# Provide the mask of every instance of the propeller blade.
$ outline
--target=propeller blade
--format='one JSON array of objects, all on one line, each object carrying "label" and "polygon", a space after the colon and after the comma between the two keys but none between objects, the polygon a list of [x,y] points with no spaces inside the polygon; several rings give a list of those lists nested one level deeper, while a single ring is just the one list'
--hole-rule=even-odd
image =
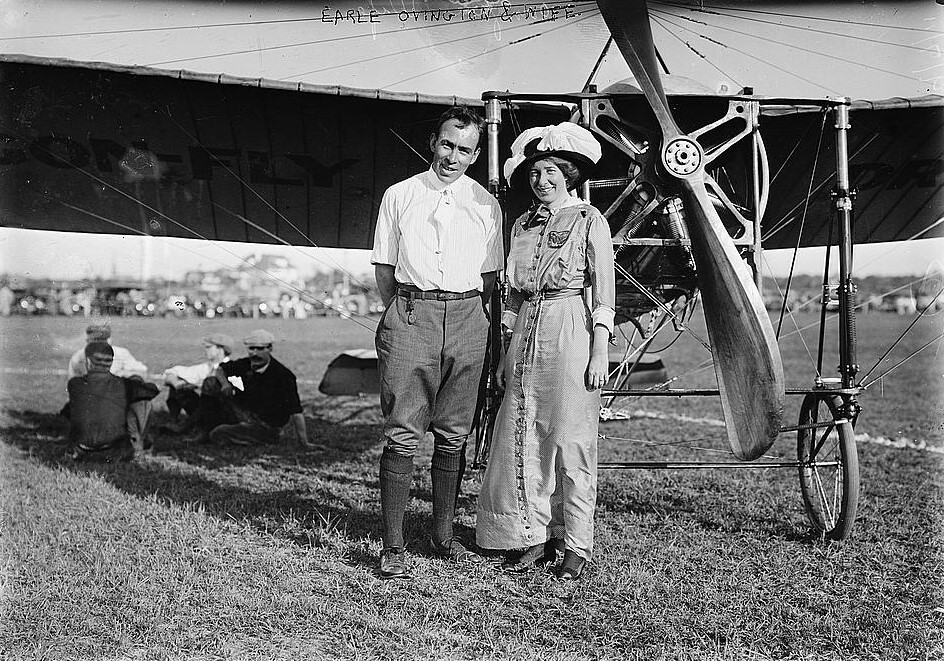
[{"label": "propeller blade", "polygon": [[645,0],[596,0],[613,39],[630,68],[637,83],[644,93],[661,127],[666,142],[681,134],[670,112],[666,96],[662,84],[652,36],[648,10]]},{"label": "propeller blade", "polygon": [[766,452],[778,437],[783,416],[785,395],[783,367],[776,337],[762,299],[753,282],[752,275],[723,226],[702,182],[689,179],[682,182],[683,197],[706,321],[731,449],[740,460],[753,460]]},{"label": "propeller blade", "polygon": [[646,2],[642,0],[597,0],[605,21],[654,113],[663,133],[662,166],[678,183],[682,193],[692,245],[728,435],[732,451],[739,459],[752,460],[766,452],[778,436],[783,413],[785,393],[782,363],[771,322],[748,269],[723,225],[709,198],[704,179],[704,154],[697,142],[683,135],[671,115],[660,77]]}]

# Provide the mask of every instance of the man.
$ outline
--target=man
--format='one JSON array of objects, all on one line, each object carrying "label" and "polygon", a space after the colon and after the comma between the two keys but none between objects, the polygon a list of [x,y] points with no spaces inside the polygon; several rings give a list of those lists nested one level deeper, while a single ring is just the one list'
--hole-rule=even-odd
[{"label": "man", "polygon": [[308,445],[306,425],[297,389],[296,377],[290,370],[272,356],[274,337],[268,331],[256,330],[243,339],[249,356],[233,361],[220,363],[213,375],[205,380],[202,388],[203,396],[209,400],[205,415],[201,413],[198,422],[208,434],[210,442],[248,445],[278,441],[282,429],[291,419],[297,440],[301,445]]},{"label": "man", "polygon": [[143,451],[146,428],[151,406],[150,401],[159,393],[156,385],[144,382],[138,375],[128,378],[112,375],[114,348],[106,342],[95,341],[85,345],[86,374],[69,379],[68,388],[71,413],[69,438],[72,458],[95,457],[109,462],[116,459],[128,460]]},{"label": "man", "polygon": [[[188,366],[177,365],[166,370],[163,375],[163,379],[168,388],[167,405],[175,424],[170,427],[170,431],[178,432],[185,431],[193,426],[199,406],[202,382],[223,362],[227,362],[234,347],[234,341],[228,334],[216,333],[205,336],[202,341],[205,359],[202,363]],[[182,424],[177,424],[181,409],[187,413],[187,420]]]},{"label": "man", "polygon": [[429,143],[433,157],[430,169],[390,187],[385,193],[379,211],[372,256],[378,287],[387,309],[377,329],[376,340],[381,384],[384,448],[380,464],[380,488],[384,530],[379,575],[383,578],[409,578],[410,572],[404,549],[403,520],[410,491],[414,456],[419,442],[428,430],[433,433],[435,446],[432,460],[433,528],[430,541],[434,554],[459,562],[482,562],[482,558],[466,548],[453,532],[456,498],[464,460],[465,444],[471,429],[488,332],[485,306],[503,260],[500,205],[484,188],[464,174],[479,156],[484,120],[468,108],[454,107],[443,113]]},{"label": "man", "polygon": [[[126,349],[113,345],[114,357],[112,364],[112,373],[117,376],[126,378],[134,376],[138,376],[142,378],[147,375],[147,366],[138,360]],[[106,342],[111,344],[111,328],[106,324],[90,324],[86,330],[86,343],[97,342]],[[80,349],[71,356],[68,367],[68,378],[71,379],[77,376],[82,376],[86,374],[86,358],[84,349]]]}]

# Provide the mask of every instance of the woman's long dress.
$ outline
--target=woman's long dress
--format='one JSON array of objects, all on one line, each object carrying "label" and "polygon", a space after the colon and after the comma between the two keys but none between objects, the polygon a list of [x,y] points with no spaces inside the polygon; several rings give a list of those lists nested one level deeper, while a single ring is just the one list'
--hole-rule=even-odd
[{"label": "woman's long dress", "polygon": [[[567,546],[589,561],[592,553],[594,508],[596,503],[597,443],[600,391],[586,389],[593,325],[603,324],[612,334],[615,296],[612,244],[608,224],[597,209],[571,197],[566,205],[556,210],[524,215],[514,224],[507,267],[510,288],[503,323],[515,328],[506,358],[505,389],[477,507],[477,543],[484,548],[501,549],[524,548],[553,539],[563,539]],[[592,285],[589,308],[584,292]]]}]

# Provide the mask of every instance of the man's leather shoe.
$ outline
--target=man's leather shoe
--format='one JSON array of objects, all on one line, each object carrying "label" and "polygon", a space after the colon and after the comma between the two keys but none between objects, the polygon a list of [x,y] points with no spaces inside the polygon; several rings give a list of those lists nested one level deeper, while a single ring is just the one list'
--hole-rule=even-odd
[{"label": "man's leather shoe", "polygon": [[401,547],[390,547],[382,550],[380,556],[379,576],[383,579],[397,579],[395,578],[407,579],[412,578],[406,557],[405,550]]},{"label": "man's leather shoe", "polygon": [[473,551],[468,549],[457,537],[453,537],[441,543],[436,542],[433,538],[430,541],[434,556],[450,560],[458,564],[479,564],[484,562],[484,558]]}]

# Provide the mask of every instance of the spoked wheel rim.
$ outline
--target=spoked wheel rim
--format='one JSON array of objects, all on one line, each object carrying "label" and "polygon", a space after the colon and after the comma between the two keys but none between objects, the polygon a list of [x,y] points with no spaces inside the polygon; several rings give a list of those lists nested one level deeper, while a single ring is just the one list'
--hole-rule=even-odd
[{"label": "spoked wheel rim", "polygon": [[806,513],[814,529],[826,538],[836,540],[846,539],[851,533],[855,518],[859,492],[859,468],[852,423],[843,417],[841,397],[814,393],[806,396],[801,407],[797,440],[800,486]]}]

